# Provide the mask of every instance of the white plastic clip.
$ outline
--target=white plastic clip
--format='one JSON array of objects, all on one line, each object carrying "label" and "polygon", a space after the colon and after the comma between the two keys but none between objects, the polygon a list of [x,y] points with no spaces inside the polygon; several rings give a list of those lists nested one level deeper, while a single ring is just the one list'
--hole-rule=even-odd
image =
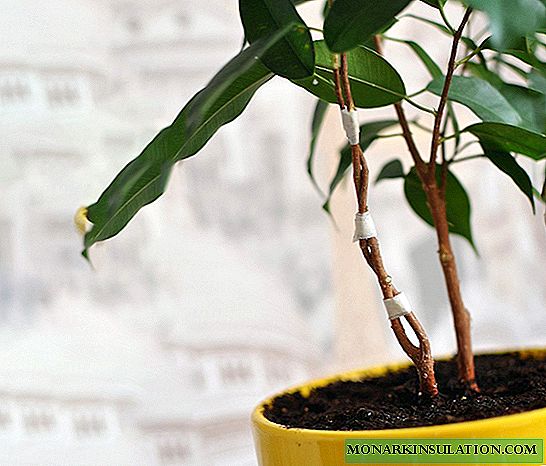
[{"label": "white plastic clip", "polygon": [[364,214],[358,213],[355,216],[355,228],[353,238],[353,242],[368,239],[373,237],[377,237],[377,233],[375,225],[372,216],[367,210]]},{"label": "white plastic clip", "polygon": [[343,127],[350,145],[355,145],[359,144],[360,134],[360,128],[358,118],[358,114],[356,110],[351,110],[351,111],[342,108],[341,113]]},{"label": "white plastic clip", "polygon": [[400,291],[400,293],[392,298],[384,299],[384,303],[389,319],[392,320],[399,318],[410,313],[411,311],[411,305],[408,299],[404,293]]}]

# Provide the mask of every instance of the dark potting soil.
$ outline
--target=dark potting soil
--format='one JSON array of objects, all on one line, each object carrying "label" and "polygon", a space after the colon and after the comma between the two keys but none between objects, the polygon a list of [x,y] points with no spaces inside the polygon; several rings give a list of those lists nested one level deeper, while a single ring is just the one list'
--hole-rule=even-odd
[{"label": "dark potting soil", "polygon": [[284,426],[324,430],[375,430],[437,425],[481,419],[523,412],[546,407],[546,360],[524,357],[517,353],[476,356],[476,371],[481,392],[477,394],[466,393],[457,381],[455,361],[441,361],[436,363],[436,375],[441,395],[433,400],[418,399],[417,391],[418,387],[417,376],[413,367],[379,377],[353,381],[340,381],[313,390],[307,399],[298,392],[283,395],[274,399],[271,405],[266,407],[264,414],[267,419]]}]

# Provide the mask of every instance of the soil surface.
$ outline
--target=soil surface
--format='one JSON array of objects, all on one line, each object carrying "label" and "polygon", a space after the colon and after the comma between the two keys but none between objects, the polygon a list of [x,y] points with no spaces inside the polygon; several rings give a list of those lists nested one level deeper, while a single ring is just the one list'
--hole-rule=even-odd
[{"label": "soil surface", "polygon": [[441,396],[433,400],[418,399],[417,391],[418,387],[417,375],[413,367],[397,372],[392,372],[380,377],[353,381],[341,381],[313,390],[308,398],[304,398],[300,393],[286,394],[274,399],[264,412],[266,418],[283,426],[325,430],[375,430],[436,425],[481,419],[517,413],[546,407],[546,360],[523,357],[516,353],[476,356],[476,371],[481,392],[477,394],[466,393],[457,382],[455,361],[436,362],[436,375]]}]

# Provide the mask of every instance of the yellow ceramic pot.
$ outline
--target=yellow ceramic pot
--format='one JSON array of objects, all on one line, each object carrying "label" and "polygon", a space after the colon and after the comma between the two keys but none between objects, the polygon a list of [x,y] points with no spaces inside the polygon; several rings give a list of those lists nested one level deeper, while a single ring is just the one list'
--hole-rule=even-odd
[{"label": "yellow ceramic pot", "polygon": [[[512,438],[545,439],[546,447],[546,408],[527,412],[488,419],[434,426],[370,431],[333,431],[287,428],[266,419],[263,414],[264,407],[271,402],[272,398],[261,403],[252,413],[252,425],[257,455],[260,466],[338,466],[345,465],[345,439],[389,439],[446,438],[454,439],[491,438]],[[312,388],[323,386],[338,380],[353,380],[382,375],[388,371],[399,370],[408,364],[398,364],[351,372],[313,381],[286,391],[285,393],[301,392],[305,397]],[[546,358],[546,349],[521,352],[523,357],[528,356]]]}]

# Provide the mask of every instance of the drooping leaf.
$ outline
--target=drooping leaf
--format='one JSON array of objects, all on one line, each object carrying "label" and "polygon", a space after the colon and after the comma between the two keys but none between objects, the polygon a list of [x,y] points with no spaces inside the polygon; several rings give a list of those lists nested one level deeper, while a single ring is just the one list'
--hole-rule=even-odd
[{"label": "drooping leaf", "polygon": [[[406,92],[404,84],[400,76],[392,66],[382,57],[375,52],[367,48],[360,46],[347,53],[348,68],[353,98],[357,107],[364,108],[370,108],[390,105],[399,101],[405,96]],[[336,99],[333,76],[332,56],[323,41],[315,41],[316,61],[314,76],[300,80],[294,80],[293,82],[325,101],[335,103]]]},{"label": "drooping leaf", "polygon": [[[271,78],[272,74],[256,57],[256,49],[252,46],[232,59],[209,83],[205,88],[195,95],[179,114],[171,125],[161,131],[146,147],[140,155],[129,163],[116,177],[101,195],[97,202],[88,207],[88,219],[93,224],[91,229],[84,237],[84,254],[87,258],[89,248],[97,242],[113,237],[123,229],[131,219],[141,208],[157,199],[164,191],[171,169],[177,161],[190,157],[199,151],[221,126],[231,121],[241,114],[258,88]],[[210,103],[210,94],[215,95],[216,87],[226,80],[232,84]],[[204,114],[201,110],[205,105],[208,109]],[[191,114],[193,123],[188,122]],[[198,120],[192,117],[200,114]],[[253,65],[248,67],[249,61]]]},{"label": "drooping leaf", "polygon": [[490,28],[492,35],[492,43],[500,50],[506,49],[518,42],[520,38],[530,33],[537,31],[544,24],[546,16],[546,6],[539,0],[512,0],[508,1],[488,0],[464,0],[466,4],[478,10],[484,11],[489,18]]},{"label": "drooping leaf", "polygon": [[[347,144],[340,152],[340,158],[336,172],[330,183],[328,196],[323,206],[324,209],[329,213],[329,205],[332,196],[337,187],[344,177],[352,163],[351,147]],[[398,120],[381,120],[363,124],[360,127],[360,132],[361,136],[360,145],[364,153],[369,147],[378,137],[380,132],[383,130],[398,124]]]},{"label": "drooping leaf", "polygon": [[410,40],[398,40],[401,42],[409,46],[420,59],[430,74],[432,78],[441,78],[443,75],[441,68],[439,66],[430,56],[423,48],[422,46],[415,42]]},{"label": "drooping leaf", "polygon": [[528,198],[532,207],[534,213],[535,211],[535,207],[533,193],[533,188],[531,180],[525,170],[519,165],[514,157],[510,153],[491,150],[489,150],[484,146],[484,154],[494,165],[511,178],[518,187]]},{"label": "drooping leaf", "polygon": [[311,34],[290,0],[239,0],[239,10],[244,29],[246,39],[252,44],[259,39],[270,36],[288,25],[295,23],[299,25],[287,34],[264,54],[262,59],[268,68],[278,75],[291,79],[298,79],[312,75],[314,70],[314,52]]},{"label": "drooping leaf", "polygon": [[380,172],[375,181],[377,183],[382,180],[389,179],[404,178],[404,172],[402,162],[398,159],[394,159],[385,164],[382,168]]},{"label": "drooping leaf", "polygon": [[314,110],[311,128],[311,138],[309,152],[307,162],[307,171],[314,185],[321,194],[323,194],[314,176],[313,165],[316,145],[318,138],[326,113],[328,107],[328,103],[319,99],[317,102]]},{"label": "drooping leaf", "polygon": [[[467,239],[474,249],[476,249],[473,239],[470,219],[471,215],[471,210],[470,201],[464,188],[452,172],[448,171],[446,182],[446,212],[450,232],[461,236]],[[404,185],[404,192],[407,200],[413,211],[429,225],[434,226],[433,218],[427,203],[426,196],[415,168],[412,168],[405,178]],[[440,179],[440,168],[438,165],[437,170],[437,178]]]},{"label": "drooping leaf", "polygon": [[498,151],[513,152],[531,157],[536,160],[540,160],[546,158],[546,136],[518,127],[506,124],[498,123],[477,123],[464,129],[463,132],[468,132],[476,136],[482,144],[490,149]]},{"label": "drooping leaf", "polygon": [[[469,108],[479,117],[484,121],[501,122],[516,125],[521,124],[521,119],[519,115],[516,111],[496,89],[486,81],[474,77],[458,76],[454,76],[449,91],[448,96],[450,100],[463,104]],[[427,89],[437,95],[441,95],[444,83],[444,77],[432,80],[427,87]]]},{"label": "drooping leaf", "polygon": [[336,0],[329,12],[324,23],[324,37],[330,50],[338,53],[350,50],[358,45],[364,44],[368,39],[383,28],[400,12],[409,4],[411,0],[391,0],[387,2],[379,0]]},{"label": "drooping leaf", "polygon": [[239,79],[242,74],[255,66],[255,61],[251,54],[252,52],[255,57],[262,58],[268,51],[277,46],[286,35],[292,32],[300,26],[296,23],[288,23],[268,37],[265,36],[255,41],[250,45],[246,60],[242,60],[238,62],[240,68],[235,72],[222,74],[222,80],[218,79],[214,82],[214,86],[209,86],[207,89],[206,98],[203,99],[199,111],[191,113],[188,117],[188,122],[189,126],[200,121],[200,119],[209,109],[235,81]]}]

